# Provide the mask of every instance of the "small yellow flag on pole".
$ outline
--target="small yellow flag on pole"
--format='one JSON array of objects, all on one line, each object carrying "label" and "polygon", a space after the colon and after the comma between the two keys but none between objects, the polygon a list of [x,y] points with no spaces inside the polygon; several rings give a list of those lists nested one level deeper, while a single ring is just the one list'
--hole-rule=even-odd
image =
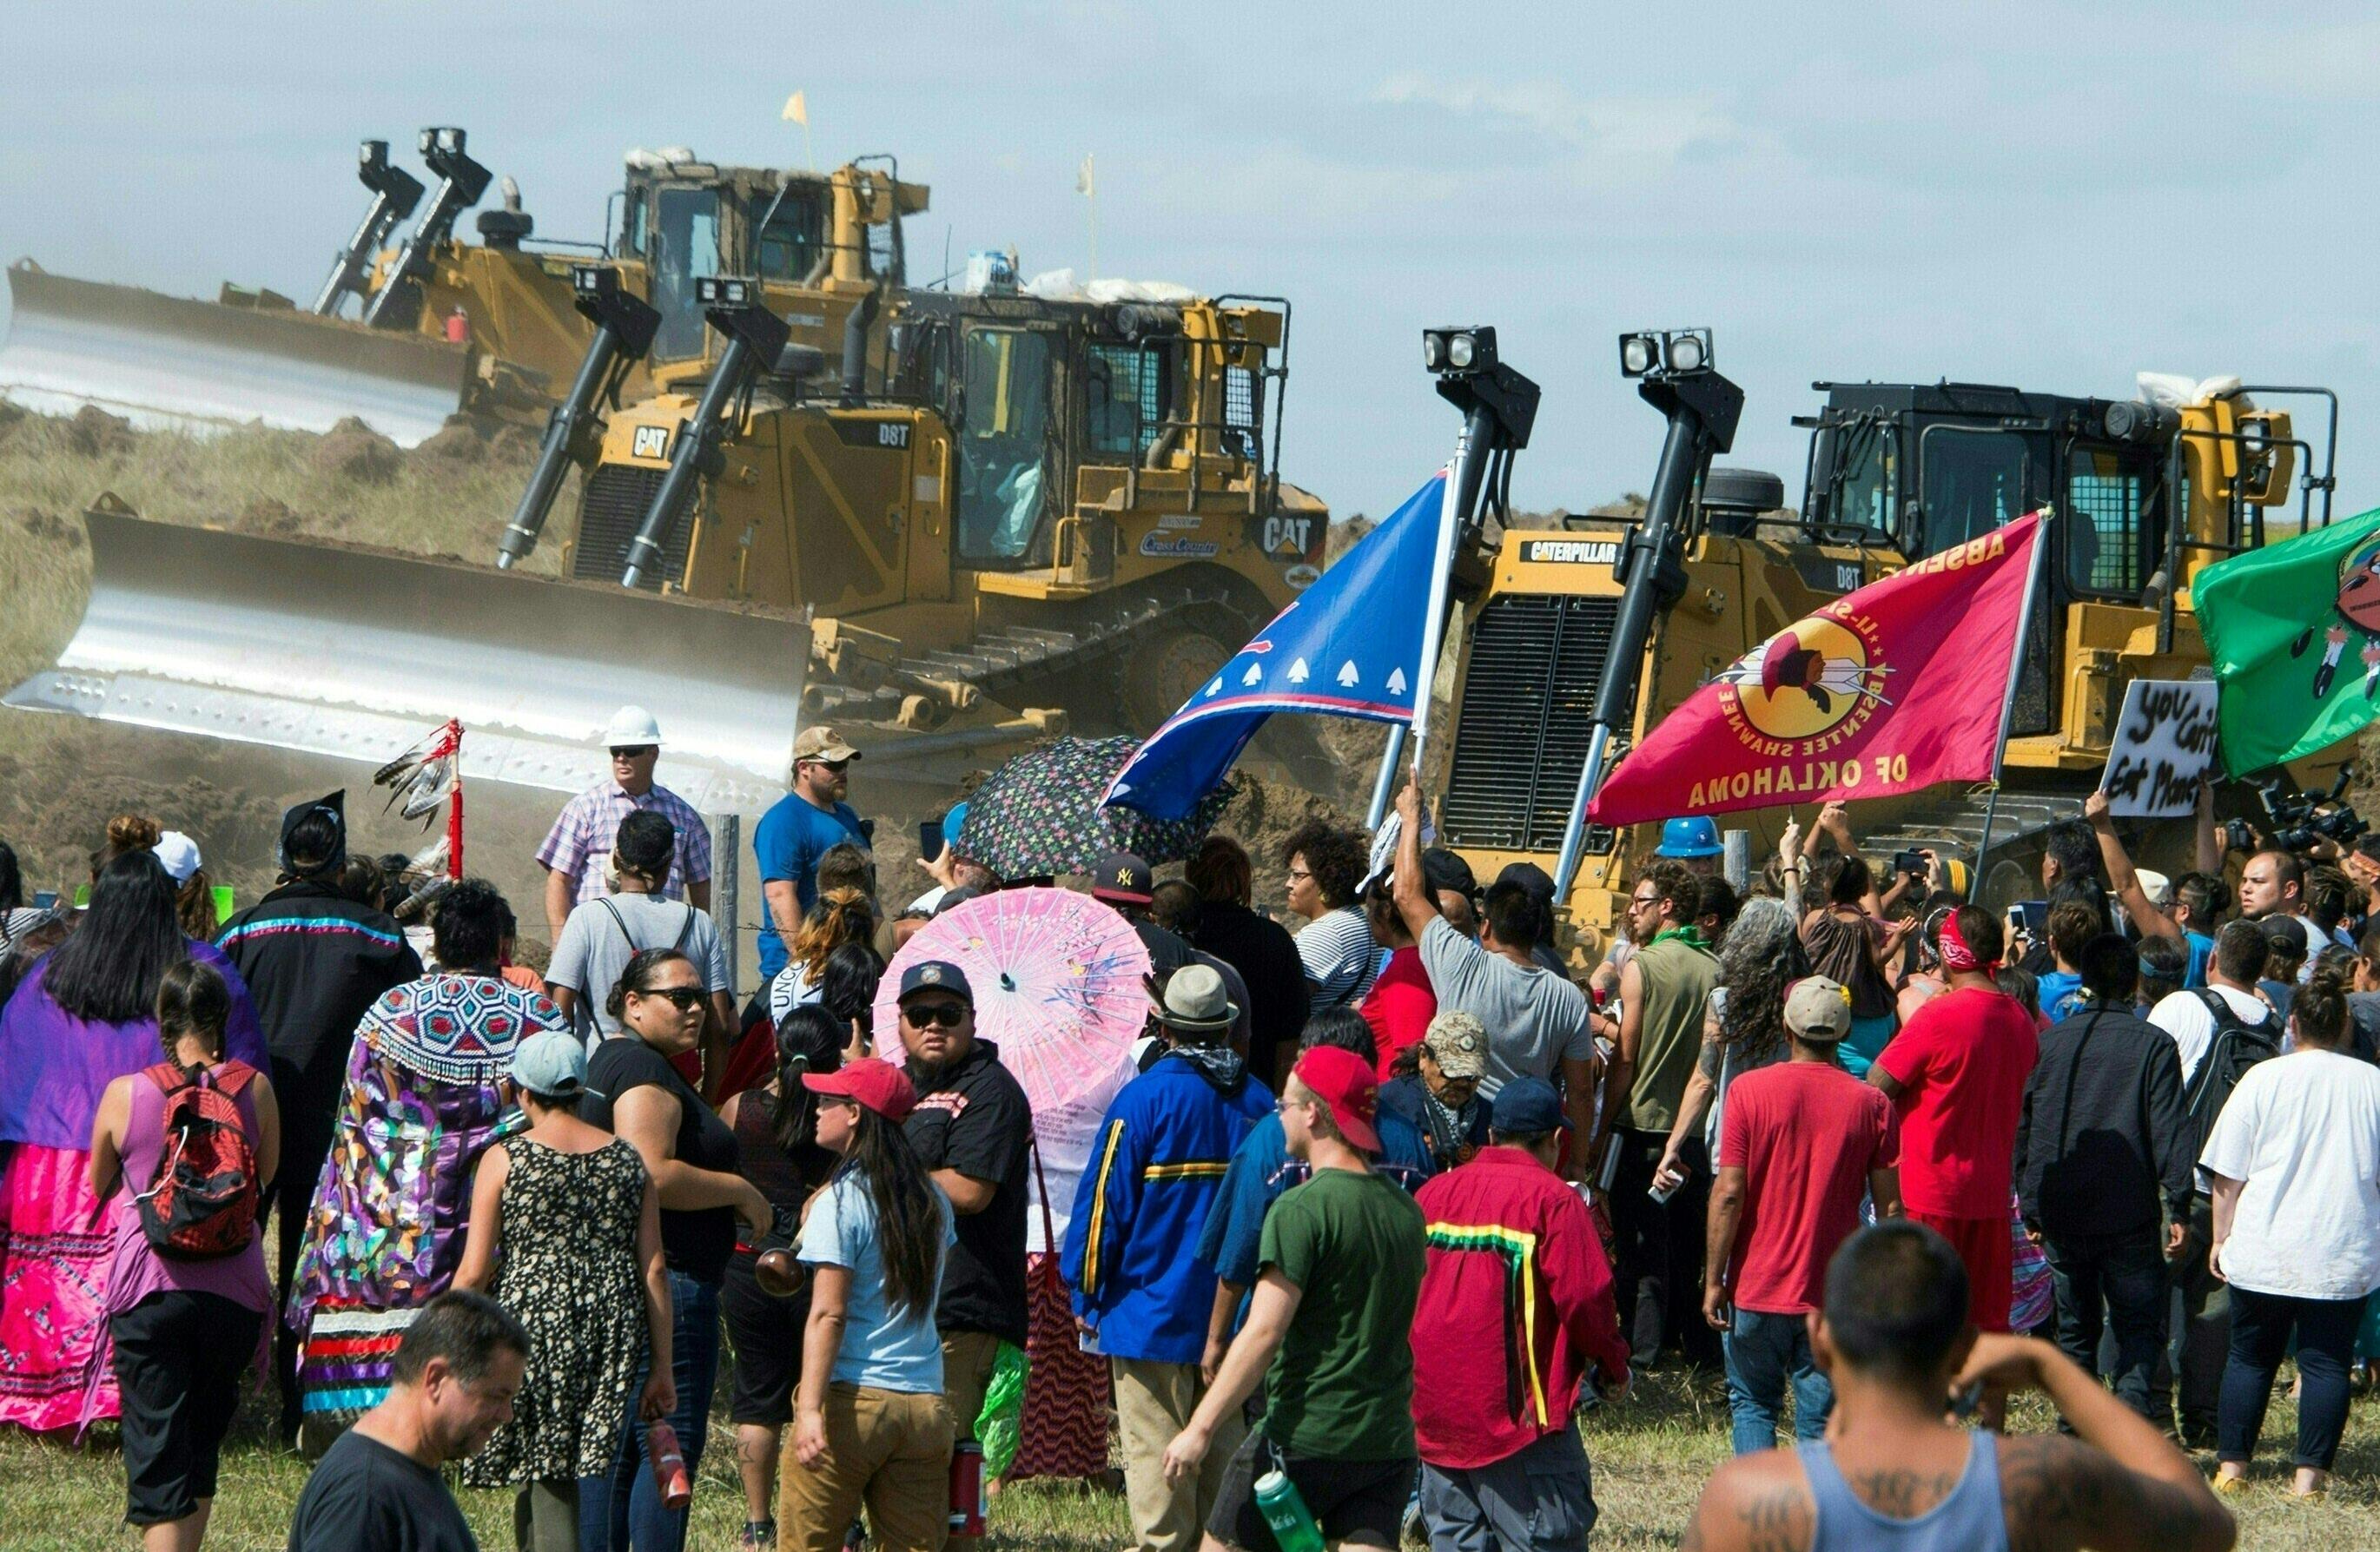
[{"label": "small yellow flag on pole", "polygon": [[808,122],[805,91],[795,91],[785,102],[781,116],[783,120],[797,123],[807,128]]}]

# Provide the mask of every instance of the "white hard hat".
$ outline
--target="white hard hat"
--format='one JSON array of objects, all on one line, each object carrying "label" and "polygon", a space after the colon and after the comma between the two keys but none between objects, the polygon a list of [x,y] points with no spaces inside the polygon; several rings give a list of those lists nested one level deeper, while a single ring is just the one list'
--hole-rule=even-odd
[{"label": "white hard hat", "polygon": [[637,705],[624,705],[613,715],[604,731],[603,743],[606,748],[662,746],[662,740],[657,721],[650,711]]}]

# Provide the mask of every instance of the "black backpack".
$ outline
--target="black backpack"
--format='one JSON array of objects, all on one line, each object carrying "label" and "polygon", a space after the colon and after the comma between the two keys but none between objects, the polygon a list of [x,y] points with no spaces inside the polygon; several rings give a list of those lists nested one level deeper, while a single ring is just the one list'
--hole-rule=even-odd
[{"label": "black backpack", "polygon": [[2275,1020],[2259,1026],[2246,1024],[2219,992],[2205,988],[2195,993],[2213,1017],[2215,1031],[2206,1052],[2185,1088],[2186,1134],[2193,1159],[2203,1157],[2206,1143],[2225,1103],[2243,1074],[2256,1063],[2278,1054]]}]

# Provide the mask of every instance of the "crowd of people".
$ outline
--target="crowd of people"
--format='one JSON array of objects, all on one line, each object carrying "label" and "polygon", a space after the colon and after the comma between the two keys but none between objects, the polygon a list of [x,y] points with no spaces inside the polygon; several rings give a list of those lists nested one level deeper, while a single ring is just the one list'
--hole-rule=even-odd
[{"label": "crowd of people", "polygon": [[[337,794],[289,810],[272,892],[218,922],[196,842],[136,815],[109,822],[83,906],[30,906],[0,846],[0,1421],[43,1434],[118,1420],[128,1521],[155,1552],[201,1544],[228,1428],[262,1352],[285,1439],[317,1459],[288,1532],[292,1551],[476,1546],[443,1474],[514,1493],[520,1547],[678,1549],[725,1373],[745,1547],[930,1549],[975,1526],[974,1471],[1008,1417],[989,1491],[1033,1475],[1120,1485],[1138,1546],[1580,1547],[1597,1519],[1582,1413],[1624,1403],[1638,1375],[1674,1363],[1723,1376],[1736,1459],[1706,1486],[1690,1546],[2228,1546],[2284,1359],[2297,1366],[2290,1493],[2325,1493],[2351,1399],[2380,1347],[2380,845],[2228,848],[2202,794],[2192,870],[2170,879],[2135,867],[2102,799],[2044,834],[2039,909],[1982,910],[1957,857],[1866,857],[1840,804],[1734,885],[1712,819],[1680,818],[1633,877],[1608,951],[1576,975],[1557,943],[1554,881],[1524,862],[1482,885],[1459,855],[1426,844],[1423,795],[1408,782],[1384,865],[1358,831],[1310,822],[1269,859],[1209,834],[1172,879],[1128,854],[1101,859],[1088,883],[1148,952],[1147,1034],[1095,1127],[1061,1138],[978,1029],[966,970],[911,953],[877,1019],[888,962],[938,914],[1014,887],[953,843],[914,900],[889,902],[851,792],[859,751],[830,728],[801,734],[788,794],[758,827],[764,984],[740,1002],[708,903],[710,843],[692,807],[652,781],[661,729],[633,707],[614,721],[610,780],[568,804],[539,854],[552,950],[541,974],[520,964],[511,907],[483,880],[449,883],[411,930],[391,915],[408,889],[349,850]],[[2070,1432],[1999,1437],[2010,1390],[2042,1389]],[[1257,904],[1258,867],[1274,867],[1294,933]]]}]

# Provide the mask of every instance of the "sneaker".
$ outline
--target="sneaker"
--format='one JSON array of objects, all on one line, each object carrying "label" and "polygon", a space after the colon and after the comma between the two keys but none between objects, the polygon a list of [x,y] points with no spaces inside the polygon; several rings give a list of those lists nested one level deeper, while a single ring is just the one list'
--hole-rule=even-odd
[{"label": "sneaker", "polygon": [[777,1541],[777,1527],[773,1520],[745,1522],[738,1543],[739,1552],[774,1552]]},{"label": "sneaker", "polygon": [[1429,1542],[1426,1524],[1419,1504],[1408,1503],[1401,1524],[1401,1546],[1409,1548],[1427,1548]]}]

